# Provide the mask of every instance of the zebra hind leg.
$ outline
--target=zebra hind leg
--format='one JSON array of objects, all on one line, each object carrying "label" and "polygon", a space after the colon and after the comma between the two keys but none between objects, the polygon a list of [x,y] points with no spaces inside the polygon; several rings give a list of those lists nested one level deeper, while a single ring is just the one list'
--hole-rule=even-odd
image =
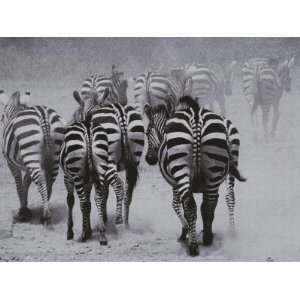
[{"label": "zebra hind leg", "polygon": [[269,113],[270,109],[269,106],[263,106],[262,109],[262,119],[264,131],[264,136],[266,143],[269,139],[269,135],[270,137],[268,128],[269,122]]},{"label": "zebra hind leg", "polygon": [[83,184],[75,181],[75,186],[80,202],[80,207],[82,215],[82,231],[80,239],[80,242],[84,242],[90,238],[92,231],[91,232],[90,217],[91,208],[90,195],[91,188],[90,184]]},{"label": "zebra hind leg", "polygon": [[213,240],[212,225],[214,217],[214,214],[218,199],[218,194],[212,193],[204,193],[203,197],[203,201],[201,207],[201,212],[203,223],[203,245],[208,246],[212,244]]},{"label": "zebra hind leg", "polygon": [[39,176],[38,179],[35,180],[35,177],[33,177],[36,183],[38,187],[38,190],[41,196],[42,200],[43,208],[43,212],[41,218],[41,223],[47,227],[50,228],[52,224],[51,217],[51,213],[49,205],[49,200],[46,183],[43,177],[44,176]]},{"label": "zebra hind leg", "polygon": [[178,241],[185,241],[187,240],[188,228],[188,223],[185,216],[184,217],[184,212],[182,204],[180,201],[180,198],[178,192],[176,188],[173,188],[173,197],[172,206],[182,225],[182,231],[180,236],[178,239]]},{"label": "zebra hind leg", "polygon": [[67,192],[67,200],[68,210],[67,235],[67,240],[69,240],[73,239],[74,235],[73,228],[73,217],[72,213],[74,205],[75,200],[74,197],[74,184],[72,180],[73,179],[67,178],[65,175],[64,180],[65,185]]},{"label": "zebra hind leg", "polygon": [[[8,163],[8,166],[14,178],[16,186],[18,196],[20,203],[20,207],[17,213],[14,217],[14,222],[26,222],[30,220],[32,216],[32,212],[28,209],[27,204],[27,197],[25,197],[23,182],[22,177],[22,173],[19,169],[15,168],[12,164]],[[25,179],[26,175],[26,173],[24,177]]]},{"label": "zebra hind leg", "polygon": [[30,172],[26,172],[23,179],[23,201],[25,205],[23,209],[23,214],[25,218],[25,220],[30,220],[32,217],[32,213],[28,208],[27,206],[28,202],[28,193],[29,187],[31,183],[31,177],[29,173]]},{"label": "zebra hind leg", "polygon": [[199,247],[197,241],[196,232],[196,228],[197,212],[196,203],[193,197],[192,193],[188,193],[183,197],[183,201],[184,213],[186,217],[189,226],[188,230],[189,238],[189,253],[191,256],[195,256],[199,255]]},{"label": "zebra hind leg", "polygon": [[117,201],[116,209],[116,213],[115,224],[123,224],[122,208],[123,204],[124,197],[125,193],[124,192],[124,188],[123,183],[117,172],[118,171],[114,171],[113,176],[111,176],[108,180],[109,184],[111,184],[113,188],[116,195]]},{"label": "zebra hind leg", "polygon": [[108,185],[101,185],[97,184],[95,187],[95,200],[98,212],[99,218],[99,241],[100,245],[107,245],[107,240],[105,232],[106,232],[106,227],[104,217],[106,208],[106,204],[108,193]]},{"label": "zebra hind leg", "polygon": [[277,126],[280,114],[279,111],[278,103],[275,107],[274,105],[273,116],[272,129],[270,134],[272,138],[274,138],[276,133]]}]

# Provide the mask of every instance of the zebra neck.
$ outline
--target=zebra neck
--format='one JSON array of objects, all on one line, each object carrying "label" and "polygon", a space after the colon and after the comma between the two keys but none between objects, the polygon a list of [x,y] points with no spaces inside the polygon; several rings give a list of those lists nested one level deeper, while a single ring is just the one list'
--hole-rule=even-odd
[{"label": "zebra neck", "polygon": [[5,127],[12,121],[17,117],[17,115],[22,109],[18,107],[12,106],[10,108],[9,114],[7,115],[7,119],[5,123],[4,122],[4,127]]}]

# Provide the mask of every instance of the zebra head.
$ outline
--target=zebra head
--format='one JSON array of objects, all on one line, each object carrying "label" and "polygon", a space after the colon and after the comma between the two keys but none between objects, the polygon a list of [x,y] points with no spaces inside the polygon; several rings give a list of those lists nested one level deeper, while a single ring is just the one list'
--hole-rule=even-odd
[{"label": "zebra head", "polygon": [[118,91],[120,104],[124,105],[123,106],[127,105],[128,101],[127,95],[128,81],[126,79],[122,79],[122,81],[120,81],[120,86],[119,84]]},{"label": "zebra head", "polygon": [[124,78],[124,72],[118,72],[115,65],[112,65],[112,77],[111,77],[117,89],[119,101],[120,104],[124,106],[126,105],[128,101],[127,96],[128,81]]},{"label": "zebra head", "polygon": [[84,121],[85,117],[84,109],[84,105],[85,101],[82,98],[77,90],[76,89],[73,93],[73,96],[75,100],[78,104],[79,106],[73,113],[72,117],[71,122],[79,122]]},{"label": "zebra head", "polygon": [[146,133],[148,140],[148,148],[146,156],[146,160],[149,165],[155,165],[158,160],[158,151],[160,147],[164,137],[165,128],[166,122],[170,116],[167,106],[161,105],[153,108],[148,104],[146,104],[144,110],[146,115],[149,120],[149,122]]},{"label": "zebra head", "polygon": [[284,61],[278,65],[278,74],[282,88],[287,92],[290,92],[291,88],[291,74],[290,76],[291,69],[294,63],[295,59],[293,56],[291,59],[288,59]]},{"label": "zebra head", "polygon": [[237,61],[235,60],[230,63],[230,65],[225,69],[224,84],[224,91],[225,95],[230,96],[232,95],[233,79],[233,75],[234,69],[237,63]]},{"label": "zebra head", "polygon": [[104,103],[105,100],[109,94],[109,88],[106,88],[102,96],[101,100],[99,100],[99,97],[97,92],[93,90],[90,92],[89,97],[87,97],[84,101],[77,90],[73,92],[73,96],[75,100],[79,105],[77,109],[73,114],[71,122],[80,122],[86,120],[87,116],[91,113],[94,108],[100,104],[98,103]]},{"label": "zebra head", "polygon": [[15,117],[18,112],[26,108],[29,100],[30,94],[30,92],[26,92],[25,95],[21,95],[19,91],[17,91],[12,94],[10,98],[9,98],[5,95],[4,90],[0,91],[0,101],[3,106],[3,108],[1,118],[1,122],[6,126],[10,120],[11,120]]}]

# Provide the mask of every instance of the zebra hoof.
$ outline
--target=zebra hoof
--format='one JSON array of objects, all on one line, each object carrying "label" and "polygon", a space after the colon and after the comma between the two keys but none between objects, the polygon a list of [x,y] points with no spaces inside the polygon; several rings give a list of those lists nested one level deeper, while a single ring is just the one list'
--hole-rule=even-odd
[{"label": "zebra hoof", "polygon": [[198,256],[199,254],[199,247],[197,243],[191,243],[189,247],[189,251],[190,255],[194,257],[194,256]]},{"label": "zebra hoof", "polygon": [[117,225],[123,224],[123,220],[122,216],[118,216],[117,218],[116,216],[115,223]]},{"label": "zebra hoof", "polygon": [[93,232],[89,229],[82,233],[80,240],[80,242],[85,242],[91,237],[92,233]]},{"label": "zebra hoof", "polygon": [[52,222],[51,217],[42,217],[41,220],[41,224],[48,230],[54,230],[54,228]]},{"label": "zebra hoof", "polygon": [[203,245],[208,246],[212,245],[213,239],[213,234],[211,233],[204,233],[203,236]]},{"label": "zebra hoof", "polygon": [[179,242],[183,242],[187,240],[187,236],[188,230],[187,228],[182,228],[182,232],[179,238],[178,239]]},{"label": "zebra hoof", "polygon": [[100,243],[101,246],[107,246],[107,244],[108,244],[106,240],[101,240]]},{"label": "zebra hoof", "polygon": [[32,217],[32,212],[26,207],[22,208],[20,208],[17,214],[17,215],[14,216],[14,221],[16,222],[20,222],[20,223],[24,222],[28,222]]},{"label": "zebra hoof", "polygon": [[68,231],[67,236],[67,240],[72,240],[74,237],[74,235],[73,231]]}]

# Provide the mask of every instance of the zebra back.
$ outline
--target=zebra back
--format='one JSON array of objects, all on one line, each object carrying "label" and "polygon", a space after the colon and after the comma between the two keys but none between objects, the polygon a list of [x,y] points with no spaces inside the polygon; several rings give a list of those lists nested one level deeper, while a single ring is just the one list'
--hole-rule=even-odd
[{"label": "zebra back", "polygon": [[164,74],[149,72],[141,75],[136,78],[136,83],[134,89],[135,107],[139,112],[143,112],[144,108],[146,104],[150,105],[153,108],[160,106],[165,106],[171,109],[174,108],[178,100],[181,95],[181,90],[179,85],[174,78],[168,74]]}]

